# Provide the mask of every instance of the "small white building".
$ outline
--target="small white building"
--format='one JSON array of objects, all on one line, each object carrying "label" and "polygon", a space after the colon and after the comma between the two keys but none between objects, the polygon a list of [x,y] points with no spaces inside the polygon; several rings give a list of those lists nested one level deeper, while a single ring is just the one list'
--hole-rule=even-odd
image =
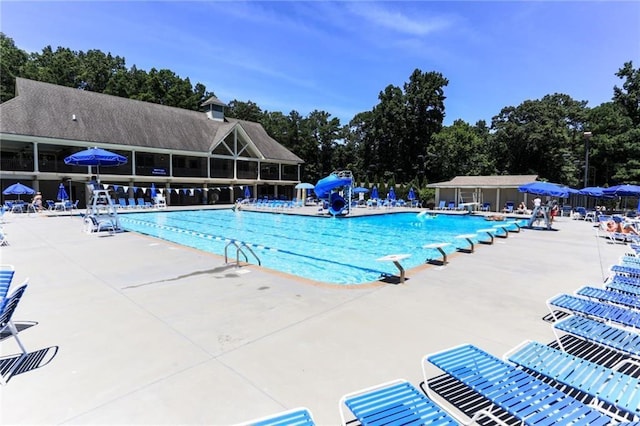
[{"label": "small white building", "polygon": [[492,176],[458,176],[447,182],[428,184],[428,188],[435,188],[435,202],[437,207],[443,200],[447,206],[451,201],[456,206],[465,203],[477,203],[474,207],[480,208],[484,203],[489,203],[488,211],[501,212],[507,202],[513,202],[516,207],[522,201],[527,202],[527,194],[518,191],[518,187],[537,180],[538,175],[496,175]]}]

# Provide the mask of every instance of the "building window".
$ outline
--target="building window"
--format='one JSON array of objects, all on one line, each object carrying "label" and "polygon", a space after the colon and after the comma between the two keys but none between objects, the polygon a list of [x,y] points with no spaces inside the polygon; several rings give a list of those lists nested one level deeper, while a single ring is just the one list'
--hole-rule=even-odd
[{"label": "building window", "polygon": [[284,164],[286,165],[282,165],[282,180],[286,180],[297,181],[298,179],[298,166],[296,165],[288,165]]},{"label": "building window", "polygon": [[173,176],[178,177],[207,177],[207,159],[202,157],[197,157],[177,155],[173,155],[172,160],[172,167]]},{"label": "building window", "polygon": [[170,155],[167,154],[136,152],[135,160],[135,174],[141,176],[170,176]]},{"label": "building window", "polygon": [[212,158],[210,161],[210,174],[212,178],[224,178],[233,179],[233,159],[228,159]]},{"label": "building window", "polygon": [[260,168],[260,178],[263,180],[277,180],[280,178],[279,173],[279,165],[272,163],[261,163]]},{"label": "building window", "polygon": [[257,179],[258,175],[258,163],[253,161],[237,161],[237,177],[240,179]]}]

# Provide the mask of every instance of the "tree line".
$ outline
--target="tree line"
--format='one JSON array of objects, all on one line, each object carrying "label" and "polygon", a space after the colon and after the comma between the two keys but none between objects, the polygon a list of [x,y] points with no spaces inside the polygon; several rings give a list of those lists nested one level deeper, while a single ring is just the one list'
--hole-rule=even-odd
[{"label": "tree line", "polygon": [[[315,110],[304,116],[294,109],[288,113],[264,110],[251,100],[231,100],[225,112],[227,116],[261,123],[269,135],[305,161],[303,180],[313,183],[335,170],[350,169],[358,181],[366,184],[415,186],[423,196],[425,183],[445,181],[459,175],[489,175],[536,174],[547,180],[579,188],[584,186],[586,141],[589,147],[589,168],[586,172],[588,186],[608,186],[620,183],[640,183],[640,71],[629,60],[615,73],[622,85],[612,87],[612,100],[592,108],[566,94],[554,93],[535,100],[526,100],[516,106],[506,106],[488,123],[482,120],[474,124],[457,119],[449,126],[444,126],[447,79],[441,73],[416,69],[401,87],[389,85],[379,92],[377,105],[371,110],[358,113],[346,124],[326,111]],[[168,69],[143,71],[135,66],[127,67],[124,58],[95,50],[85,52],[47,46],[37,53],[27,53],[17,47],[11,38],[0,32],[0,102],[14,97],[16,76],[65,86],[187,109],[200,110],[200,105],[213,94],[201,83],[192,84],[189,78],[182,78]],[[585,132],[591,132],[590,140],[585,141]]]}]

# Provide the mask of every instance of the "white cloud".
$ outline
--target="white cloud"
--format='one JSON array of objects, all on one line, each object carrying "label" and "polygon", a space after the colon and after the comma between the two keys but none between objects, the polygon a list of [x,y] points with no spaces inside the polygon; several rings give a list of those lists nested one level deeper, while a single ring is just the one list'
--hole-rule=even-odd
[{"label": "white cloud", "polygon": [[415,36],[423,36],[449,28],[452,24],[452,20],[443,16],[425,17],[413,17],[401,12],[384,8],[377,4],[368,3],[364,4],[360,3],[353,3],[349,9],[353,14],[365,19],[374,25],[383,27],[403,34],[407,34]]}]

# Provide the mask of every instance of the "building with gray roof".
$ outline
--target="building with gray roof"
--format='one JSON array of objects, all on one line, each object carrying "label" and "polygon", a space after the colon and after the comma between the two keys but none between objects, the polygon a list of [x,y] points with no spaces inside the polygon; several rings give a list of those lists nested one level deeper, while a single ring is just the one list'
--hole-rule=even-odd
[{"label": "building with gray roof", "polygon": [[116,192],[117,197],[148,197],[151,183],[165,195],[169,204],[182,205],[233,201],[242,196],[244,187],[249,185],[253,196],[292,197],[300,176],[302,160],[271,137],[259,123],[224,117],[225,104],[214,96],[203,103],[205,113],[171,107],[25,79],[16,78],[16,97],[0,105],[0,183],[2,188],[18,180],[43,192],[44,197],[54,199],[59,183],[69,184],[72,199],[87,200],[86,184],[94,178],[95,168],[65,165],[64,157],[91,147],[99,147],[128,157],[127,165],[100,169],[101,186]]}]

